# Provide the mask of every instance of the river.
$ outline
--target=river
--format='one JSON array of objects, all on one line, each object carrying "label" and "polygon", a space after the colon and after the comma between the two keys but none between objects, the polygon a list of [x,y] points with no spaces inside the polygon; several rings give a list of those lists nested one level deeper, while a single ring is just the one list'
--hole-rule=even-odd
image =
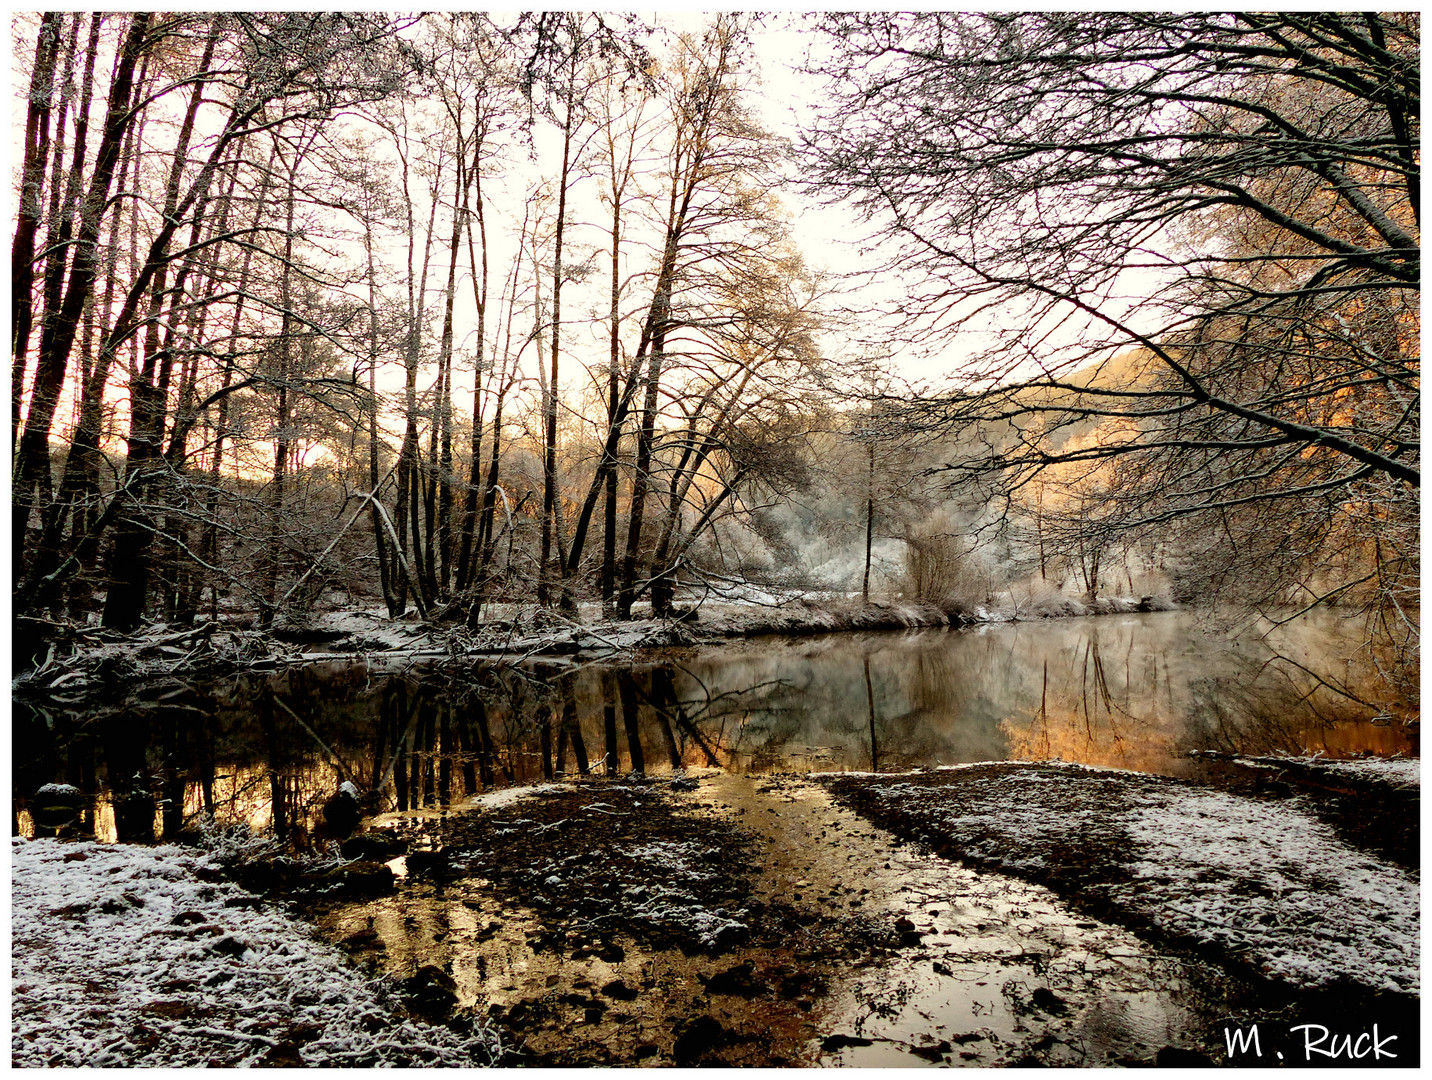
[{"label": "river", "polygon": [[321,807],[345,778],[367,793],[372,813],[443,807],[485,790],[579,773],[664,773],[678,768],[715,767],[738,773],[895,770],[978,761],[1058,759],[1180,776],[1193,750],[1347,756],[1417,754],[1416,728],[1382,703],[1356,648],[1356,626],[1325,613],[1267,634],[1267,625],[1234,635],[1189,611],[990,625],[968,629],[770,638],[648,655],[640,663],[565,662],[418,664],[374,656],[365,662],[325,663],[205,681],[178,678],[15,702],[13,752],[16,832],[34,835],[28,799],[44,783],[67,782],[84,794],[80,832],[105,840],[148,840],[174,835],[210,811],[219,821],[273,829],[302,843],[321,820]]}]

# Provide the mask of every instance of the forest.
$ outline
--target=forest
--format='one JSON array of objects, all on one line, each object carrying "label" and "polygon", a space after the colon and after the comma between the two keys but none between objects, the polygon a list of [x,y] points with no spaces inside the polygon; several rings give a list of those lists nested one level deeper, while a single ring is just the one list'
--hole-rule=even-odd
[{"label": "forest", "polygon": [[1419,22],[1417,14],[721,15],[645,21],[628,14],[47,13],[12,21],[12,602],[28,626],[299,625],[314,611],[349,606],[477,627],[496,602],[612,619],[673,616],[704,596],[742,597],[751,585],[930,601],[960,610],[1118,593],[1294,612],[1329,604],[1354,613],[1389,682],[1415,694],[1419,608]]},{"label": "forest", "polygon": [[1420,14],[1334,12],[30,12],[12,16],[11,1064],[18,1067],[1099,1067],[1420,1062]]}]

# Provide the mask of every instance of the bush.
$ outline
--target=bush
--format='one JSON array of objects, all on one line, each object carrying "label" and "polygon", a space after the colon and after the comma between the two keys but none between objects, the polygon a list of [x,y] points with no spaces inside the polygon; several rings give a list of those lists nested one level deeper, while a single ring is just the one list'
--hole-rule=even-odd
[{"label": "bush", "polygon": [[937,515],[921,525],[906,532],[904,594],[906,598],[931,603],[947,613],[968,613],[985,601],[989,588],[989,575],[979,561],[967,551],[965,539],[950,528],[945,515]]}]

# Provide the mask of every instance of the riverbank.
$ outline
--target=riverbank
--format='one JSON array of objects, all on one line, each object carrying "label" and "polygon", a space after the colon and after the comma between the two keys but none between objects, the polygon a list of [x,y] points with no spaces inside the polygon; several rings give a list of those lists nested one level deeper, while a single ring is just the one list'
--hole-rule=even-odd
[{"label": "riverbank", "polygon": [[204,622],[188,627],[157,624],[126,634],[91,626],[26,619],[17,620],[15,692],[42,694],[167,675],[223,675],[239,671],[269,670],[318,661],[359,660],[378,665],[490,657],[517,660],[539,657],[607,657],[652,648],[706,644],[773,634],[796,636],[843,632],[953,627],[1091,615],[1172,610],[1172,605],[1158,598],[1102,597],[1091,605],[1067,598],[1040,604],[967,609],[923,603],[862,603],[836,594],[797,594],[691,606],[675,619],[636,618],[628,621],[603,620],[599,605],[584,604],[571,616],[549,609],[508,604],[490,606],[488,619],[476,630],[460,624],[418,620],[415,614],[393,621],[381,609],[336,611],[312,615],[302,623],[261,630],[241,621]]},{"label": "riverbank", "polygon": [[16,839],[11,843],[11,1063],[17,1067],[380,1067],[485,1066],[503,1050],[496,1030],[479,1018],[459,1027],[427,1024],[409,1015],[388,985],[368,979],[301,921],[224,878],[219,862],[203,851],[173,845],[147,846]]},{"label": "riverbank", "polygon": [[[1368,846],[1387,824],[1417,814],[1418,763],[1222,758],[1191,782],[1052,762],[985,764],[901,773],[750,777],[720,772],[578,780],[487,792],[460,808],[383,815],[343,846],[349,865],[276,873],[232,843],[224,850],[14,841],[15,1064],[477,1064],[500,1049],[504,1065],[1214,1065],[1228,1060],[1224,1027],[1263,1024],[1264,1053],[1296,1048],[1275,1038],[1298,1024],[1378,1025],[1397,1066],[1417,1059],[1418,923],[1416,848],[1376,854]],[[1336,793],[1357,791],[1367,829],[1350,833]]]}]

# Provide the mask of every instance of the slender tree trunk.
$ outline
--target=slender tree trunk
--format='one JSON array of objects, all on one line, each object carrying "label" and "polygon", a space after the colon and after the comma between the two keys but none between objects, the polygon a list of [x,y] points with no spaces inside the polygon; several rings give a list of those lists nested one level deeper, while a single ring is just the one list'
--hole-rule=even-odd
[{"label": "slender tree trunk", "polygon": [[453,496],[451,479],[453,470],[452,413],[453,324],[457,278],[457,270],[464,220],[464,160],[460,146],[454,181],[454,208],[449,250],[449,264],[445,295],[444,319],[439,357],[438,392],[435,407],[437,414],[431,440],[439,445],[433,482],[437,488],[437,512],[436,543],[429,546],[430,562],[434,546],[438,555],[437,578],[441,593],[446,594],[451,581]]},{"label": "slender tree trunk", "polygon": [[[613,185],[613,210],[611,232],[611,273],[609,305],[608,421],[609,440],[619,446],[621,424],[618,420],[620,333],[620,275],[621,193],[617,188],[614,168]],[[615,613],[616,589],[615,563],[617,519],[617,476],[615,468],[609,466],[605,473],[604,540],[600,584],[600,592],[604,616],[611,618]]]},{"label": "slender tree trunk", "polygon": [[[556,469],[557,425],[557,404],[559,392],[559,367],[561,324],[561,294],[564,274],[562,262],[571,148],[574,124],[576,51],[566,97],[563,132],[563,155],[558,191],[558,203],[554,250],[550,368],[550,376],[544,410],[544,447],[543,470],[544,486],[538,592],[538,602],[545,606],[552,602],[551,558],[556,522],[556,505],[558,497]],[[559,574],[563,581],[563,601],[566,597],[567,567],[559,558]]]},{"label": "slender tree trunk", "polygon": [[375,500],[370,505],[381,588],[390,618],[401,616],[406,606],[406,600],[395,587],[388,555],[388,545],[380,504],[381,463],[378,424],[379,402],[376,383],[379,349],[379,331],[371,217],[365,216],[364,238],[368,285],[368,400],[366,406],[368,433],[369,488]]},{"label": "slender tree trunk", "polygon": [[630,619],[632,606],[635,600],[644,507],[649,481],[660,378],[664,356],[664,339],[669,310],[669,296],[663,295],[658,298],[656,314],[657,324],[653,334],[641,423],[639,427],[626,550],[617,602],[617,614],[620,619]]},{"label": "slender tree trunk", "polygon": [[[477,527],[481,462],[484,368],[487,363],[488,246],[480,169],[481,161],[482,132],[478,130],[470,172],[473,206],[470,214],[467,203],[469,186],[464,186],[464,213],[475,306],[477,313],[477,354],[474,375],[469,479],[466,489],[459,542],[457,588],[466,591],[474,579],[473,545]],[[475,253],[473,244],[472,218],[476,216],[480,243]]]},{"label": "slender tree trunk", "polygon": [[864,569],[862,583],[862,602],[868,604],[870,600],[870,583],[873,541],[874,506],[874,470],[875,456],[874,441],[868,444],[867,498],[865,532]]}]

